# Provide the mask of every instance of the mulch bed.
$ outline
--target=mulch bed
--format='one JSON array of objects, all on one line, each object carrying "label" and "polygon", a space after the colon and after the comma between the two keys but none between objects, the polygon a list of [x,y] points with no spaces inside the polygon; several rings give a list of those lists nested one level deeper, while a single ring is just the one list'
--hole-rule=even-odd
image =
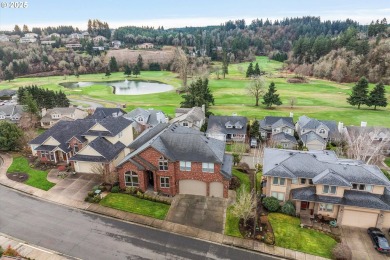
[{"label": "mulch bed", "polygon": [[26,181],[29,177],[28,174],[19,172],[15,172],[17,173],[7,173],[6,176],[10,179],[14,181],[20,182],[22,183]]}]

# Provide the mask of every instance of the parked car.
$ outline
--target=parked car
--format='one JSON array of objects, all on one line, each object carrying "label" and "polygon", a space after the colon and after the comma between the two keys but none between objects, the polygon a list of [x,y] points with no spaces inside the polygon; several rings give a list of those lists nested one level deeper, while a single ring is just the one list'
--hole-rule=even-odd
[{"label": "parked car", "polygon": [[369,227],[367,231],[374,245],[374,247],[378,252],[385,253],[390,253],[390,247],[387,239],[384,234],[380,229],[372,227]]},{"label": "parked car", "polygon": [[252,148],[256,148],[257,146],[257,139],[255,138],[251,138],[250,143],[250,147]]}]

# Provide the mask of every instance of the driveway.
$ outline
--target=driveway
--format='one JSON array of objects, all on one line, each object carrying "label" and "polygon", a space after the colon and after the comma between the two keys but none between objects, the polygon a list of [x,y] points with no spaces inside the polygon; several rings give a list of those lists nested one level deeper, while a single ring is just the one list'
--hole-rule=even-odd
[{"label": "driveway", "polygon": [[[85,197],[86,197],[88,192],[92,190],[93,187],[101,183],[101,176],[94,174],[87,174],[78,173],[74,174],[69,174],[66,178],[62,179],[56,177],[56,185],[48,191],[46,196],[56,200],[55,198],[61,199],[62,198],[70,199],[80,201],[84,201]],[[50,180],[54,180],[52,175]]]},{"label": "driveway", "polygon": [[223,227],[227,204],[227,199],[190,195],[176,195],[168,213],[166,220],[184,225],[219,233],[223,233]]},{"label": "driveway", "polygon": [[390,259],[390,257],[385,255],[378,252],[374,249],[372,241],[367,233],[367,229],[342,226],[342,242],[346,242],[352,251],[352,255],[354,260],[371,260]]}]

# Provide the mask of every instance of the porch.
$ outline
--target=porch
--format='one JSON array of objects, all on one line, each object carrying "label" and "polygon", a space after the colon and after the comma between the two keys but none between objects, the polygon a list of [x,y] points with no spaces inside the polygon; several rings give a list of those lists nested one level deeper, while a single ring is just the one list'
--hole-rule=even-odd
[{"label": "porch", "polygon": [[328,204],[311,202],[305,201],[296,201],[296,211],[297,215],[299,215],[301,222],[302,227],[308,227],[324,231],[333,233],[332,228],[336,229],[338,225],[337,223],[338,205],[333,205],[327,209]]},{"label": "porch", "polygon": [[67,153],[60,150],[56,147],[50,147],[47,145],[41,145],[35,149],[37,152],[38,158],[43,162],[49,162],[54,164],[58,164],[60,163],[68,165],[69,163],[69,159],[71,156],[71,152]]}]

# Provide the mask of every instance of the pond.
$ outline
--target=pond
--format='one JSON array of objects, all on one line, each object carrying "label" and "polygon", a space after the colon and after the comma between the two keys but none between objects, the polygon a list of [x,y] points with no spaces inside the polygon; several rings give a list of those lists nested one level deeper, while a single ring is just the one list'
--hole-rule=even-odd
[{"label": "pond", "polygon": [[173,90],[173,86],[166,84],[158,82],[146,81],[135,81],[129,80],[131,81],[127,80],[121,81],[94,82],[71,82],[59,83],[66,88],[73,88],[86,87],[94,85],[104,85],[108,86],[113,87],[113,93],[117,95],[137,95],[157,93],[165,92]]}]

